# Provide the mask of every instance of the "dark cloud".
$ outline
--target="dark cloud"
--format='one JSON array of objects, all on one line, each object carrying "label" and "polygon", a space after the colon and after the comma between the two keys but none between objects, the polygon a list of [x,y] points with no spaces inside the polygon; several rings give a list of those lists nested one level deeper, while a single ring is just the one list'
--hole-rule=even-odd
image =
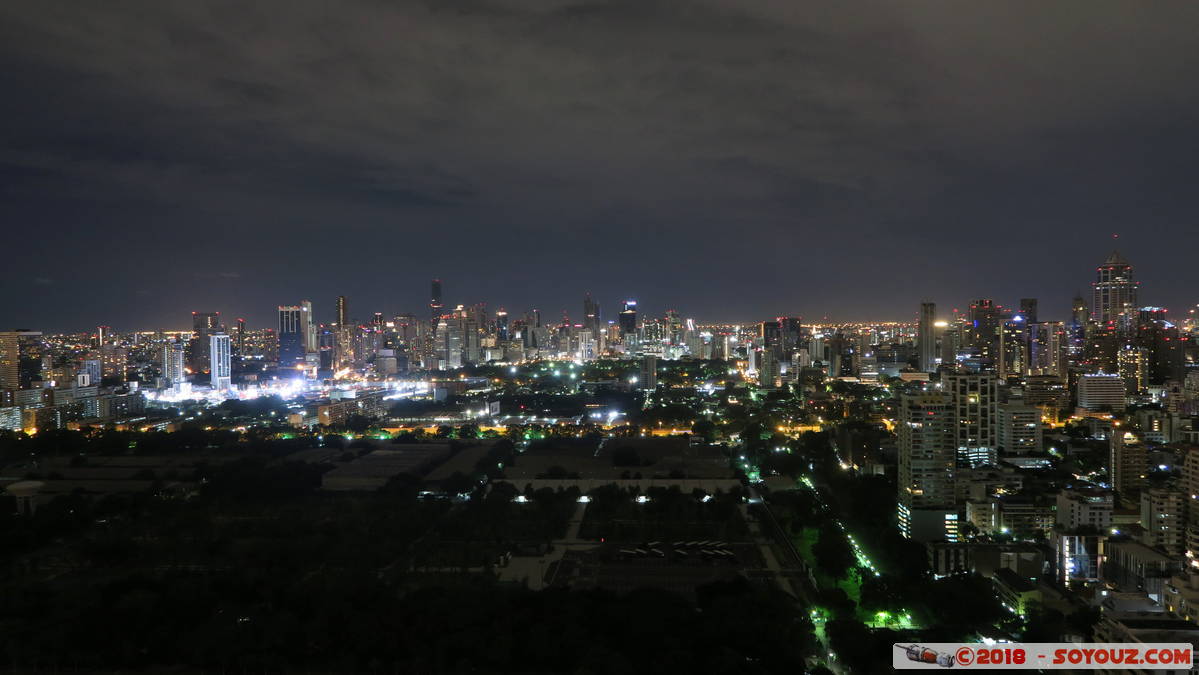
[{"label": "dark cloud", "polygon": [[[701,318],[742,319],[782,312],[849,318],[910,316],[921,298],[959,305],[969,296],[1036,297],[1060,311],[1119,232],[1154,304],[1194,303],[1192,190],[1196,177],[1199,44],[1193,37],[1199,6],[1190,2],[872,2],[825,6],[779,0],[440,0],[436,2],[69,2],[0,7],[0,86],[10,93],[0,105],[0,218],[20,233],[24,250],[6,279],[62,278],[36,302],[19,293],[0,293],[0,317],[57,330],[95,324],[181,326],[192,309],[217,309],[265,324],[274,304],[310,296],[320,309],[344,292],[362,312],[417,310],[433,275],[445,280],[450,301],[575,310],[585,289],[613,304],[623,295],[637,295],[650,310],[674,307]],[[159,281],[151,296],[128,303],[149,275]],[[231,291],[229,269],[255,281]],[[83,281],[96,297],[74,296]]]}]

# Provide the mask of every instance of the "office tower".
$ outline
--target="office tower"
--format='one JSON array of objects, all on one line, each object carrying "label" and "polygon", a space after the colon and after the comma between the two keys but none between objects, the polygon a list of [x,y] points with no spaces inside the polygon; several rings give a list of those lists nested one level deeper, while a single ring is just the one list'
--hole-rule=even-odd
[{"label": "office tower", "polygon": [[112,329],[108,326],[97,326],[95,346],[99,347],[107,343],[111,339]]},{"label": "office tower", "polygon": [[954,429],[958,461],[962,465],[974,467],[996,463],[998,390],[996,378],[989,374],[952,373],[942,376],[942,390],[951,396],[954,418]]},{"label": "office tower", "polygon": [[384,316],[382,312],[376,312],[372,314],[371,326],[377,329],[381,329],[385,326]]},{"label": "office tower", "polygon": [[761,350],[757,369],[759,386],[766,388],[775,388],[780,375],[780,368],[778,360],[773,349],[763,346]]},{"label": "office tower", "polygon": [[1188,341],[1182,332],[1167,319],[1167,310],[1160,307],[1141,307],[1137,312],[1135,331],[1132,341],[1137,346],[1146,350],[1147,381],[1151,384],[1163,384],[1170,380],[1182,380],[1185,376],[1185,360],[1184,353],[1188,345]]},{"label": "office tower", "polygon": [[210,336],[210,347],[209,351],[211,359],[210,382],[213,390],[224,390],[230,388],[231,384],[231,337],[223,333],[217,333]]},{"label": "office tower", "polygon": [[1018,402],[997,404],[997,447],[999,452],[1005,455],[1020,455],[1040,452],[1043,444],[1042,413],[1040,408]]},{"label": "office tower", "polygon": [[900,530],[904,536],[922,541],[957,540],[956,468],[953,399],[944,393],[905,394],[901,401],[898,426],[898,516]]},{"label": "office tower", "polygon": [[301,322],[301,328],[303,339],[303,346],[305,354],[312,353],[316,353],[319,349],[319,345],[317,333],[317,324],[313,310],[312,302],[303,299],[299,305],[301,310],[300,318]]},{"label": "office tower", "polygon": [[510,339],[510,329],[508,313],[501,307],[496,311],[496,330],[497,340],[506,341]]},{"label": "office tower", "polygon": [[246,321],[242,318],[238,318],[236,326],[236,354],[243,359],[246,355]]},{"label": "office tower", "polygon": [[1092,412],[1100,411],[1121,412],[1125,407],[1126,386],[1122,377],[1118,375],[1100,374],[1088,374],[1080,376],[1077,387],[1079,407]]},{"label": "office tower", "polygon": [[917,341],[918,345],[918,370],[925,372],[933,372],[937,366],[937,357],[936,314],[936,304],[931,302],[926,302],[921,304]]},{"label": "office tower", "polygon": [[160,361],[159,365],[162,379],[163,388],[177,387],[187,380],[184,368],[184,349],[182,344],[174,341],[163,342],[160,348]]},{"label": "office tower", "polygon": [[1061,377],[1065,375],[1066,371],[1065,359],[1067,354],[1068,336],[1064,322],[1043,322],[1028,324],[1028,349],[1026,375],[1035,376],[1049,375]]},{"label": "office tower", "polygon": [[1020,302],[1019,317],[1020,315],[1025,323],[1038,323],[1038,300],[1035,298],[1021,298]]},{"label": "office tower", "polygon": [[1118,251],[1113,251],[1097,269],[1097,280],[1093,283],[1092,320],[1102,325],[1115,325],[1119,331],[1129,330],[1134,309],[1137,305],[1137,289],[1140,283],[1133,281],[1133,268],[1121,255]]},{"label": "office tower", "polygon": [[625,300],[624,307],[619,316],[618,321],[622,338],[627,341],[632,336],[636,336],[638,331],[637,304],[637,300]]},{"label": "office tower", "polygon": [[998,340],[998,332],[1003,319],[1003,309],[989,299],[979,299],[970,305],[969,346],[981,356],[984,361],[994,361],[997,356],[995,351]]},{"label": "office tower", "polygon": [[435,323],[438,317],[442,314],[443,307],[442,290],[442,282],[438,279],[433,279],[431,283],[431,293],[430,308],[431,318]]},{"label": "office tower", "polygon": [[601,319],[600,312],[600,307],[598,303],[592,299],[590,293],[587,293],[584,298],[583,309],[584,315],[583,322],[583,326],[585,330],[591,331],[592,335],[598,335],[601,329],[600,324]]},{"label": "office tower", "polygon": [[758,332],[758,336],[759,344],[764,350],[768,350],[777,355],[781,353],[781,325],[779,321],[764,321],[759,323]]},{"label": "office tower", "polygon": [[1022,315],[1014,315],[1011,321],[1001,321],[997,334],[997,348],[994,356],[997,375],[1002,383],[1010,375],[1016,375],[1023,374],[1027,367],[1028,339],[1028,332]]},{"label": "office tower", "polygon": [[293,369],[304,364],[305,357],[304,334],[305,327],[302,320],[303,310],[301,306],[281,306],[277,307],[279,312],[278,345],[278,356],[280,368]]},{"label": "office tower", "polygon": [[1125,383],[1127,389],[1126,393],[1135,394],[1143,391],[1149,386],[1149,372],[1150,356],[1148,348],[1131,345],[1126,345],[1118,351],[1117,359],[1118,373]]},{"label": "office tower", "polygon": [[193,335],[190,344],[190,366],[193,373],[207,373],[209,369],[209,336],[220,330],[220,312],[193,312]]},{"label": "office tower", "polygon": [[348,304],[346,296],[338,296],[336,300],[336,322],[339,327],[349,325],[350,321],[348,311]]},{"label": "office tower", "polygon": [[41,332],[25,330],[0,332],[0,390],[30,388],[42,379],[43,358],[47,355]]},{"label": "office tower", "polygon": [[643,390],[653,390],[657,388],[658,379],[657,374],[657,369],[658,357],[653,355],[648,355],[643,358],[640,371],[640,375],[638,379],[638,387]]}]

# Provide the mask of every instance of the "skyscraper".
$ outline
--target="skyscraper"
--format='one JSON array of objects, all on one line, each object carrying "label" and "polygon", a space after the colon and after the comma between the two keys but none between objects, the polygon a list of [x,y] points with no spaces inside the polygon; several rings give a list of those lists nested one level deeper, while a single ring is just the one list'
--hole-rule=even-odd
[{"label": "skyscraper", "polygon": [[348,305],[346,296],[342,296],[338,296],[336,302],[336,320],[339,327],[349,325]]},{"label": "skyscraper", "polygon": [[11,389],[24,389],[32,387],[34,382],[42,380],[42,368],[45,349],[41,332],[25,330],[0,332],[0,390]]},{"label": "skyscraper", "polygon": [[1133,268],[1121,255],[1118,251],[1113,251],[1097,269],[1097,279],[1093,284],[1092,319],[1101,324],[1115,324],[1119,330],[1128,330],[1137,304],[1137,289],[1140,283],[1133,280]]},{"label": "skyscraper", "polygon": [[241,358],[245,358],[246,354],[245,350],[246,344],[246,321],[242,318],[238,318],[236,326],[236,339],[235,346],[236,354]]},{"label": "skyscraper", "polygon": [[643,359],[638,380],[638,388],[645,390],[653,390],[657,388],[658,376],[657,369],[658,357],[653,355],[647,355]]},{"label": "skyscraper", "polygon": [[441,315],[443,307],[442,290],[442,284],[440,279],[433,279],[431,282],[431,297],[430,306],[431,317],[435,325],[437,318]]},{"label": "skyscraper", "polygon": [[303,339],[304,354],[315,353],[319,352],[319,343],[317,331],[317,323],[314,316],[312,304],[309,300],[302,300],[300,304],[301,312],[300,316]]},{"label": "skyscraper", "polygon": [[210,367],[209,362],[209,337],[220,330],[220,312],[193,312],[193,335],[190,345],[190,366],[193,373],[207,373]]},{"label": "skyscraper", "polygon": [[998,386],[996,378],[991,374],[953,373],[942,377],[942,388],[952,399],[957,458],[959,464],[973,467],[996,463]]},{"label": "skyscraper", "polygon": [[172,340],[162,343],[160,354],[160,368],[163,388],[177,388],[186,381],[184,366],[184,349],[182,344]]},{"label": "skyscraper", "polygon": [[496,334],[498,339],[502,341],[506,341],[510,339],[509,320],[508,313],[501,306],[496,313]]},{"label": "skyscraper", "polygon": [[623,338],[628,340],[630,336],[635,336],[637,333],[637,301],[632,299],[624,301],[624,307],[618,318],[621,333]]},{"label": "skyscraper", "polygon": [[923,541],[946,539],[953,541],[957,538],[956,474],[954,420],[952,397],[942,393],[903,395],[897,429],[898,437],[898,518],[903,536]]},{"label": "skyscraper", "polygon": [[598,303],[592,299],[590,292],[584,297],[583,310],[584,315],[583,324],[584,329],[592,332],[592,335],[598,335],[600,330],[600,308]]},{"label": "skyscraper", "polygon": [[210,356],[210,382],[213,389],[218,390],[228,389],[231,384],[231,337],[224,333],[217,333],[209,336],[210,344],[209,350]]},{"label": "skyscraper", "polygon": [[936,312],[936,304],[931,302],[921,303],[920,317],[918,327],[918,342],[919,370],[926,372],[932,372],[936,367],[937,343],[935,322]]},{"label": "skyscraper", "polygon": [[281,306],[277,307],[279,312],[278,345],[278,355],[280,368],[294,369],[297,365],[302,365],[305,359],[304,330],[302,319],[303,309],[299,306]]}]

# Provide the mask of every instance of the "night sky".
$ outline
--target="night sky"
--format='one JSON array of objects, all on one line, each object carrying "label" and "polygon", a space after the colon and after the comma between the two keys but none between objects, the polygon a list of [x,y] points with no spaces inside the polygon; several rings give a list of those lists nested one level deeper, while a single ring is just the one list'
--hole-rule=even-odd
[{"label": "night sky", "polygon": [[1117,243],[1143,280],[1141,302],[1182,309],[1199,301],[1199,152],[1199,2],[798,2],[794,0],[616,1],[523,0],[154,2],[9,2],[0,7],[0,217],[5,234],[0,310],[2,328],[83,329],[103,322],[119,330],[188,327],[192,310],[217,310],[260,327],[273,322],[273,306],[310,298],[322,320],[332,319],[334,295],[349,295],[353,316],[426,310],[429,278],[443,278],[447,301],[580,316],[583,292],[592,291],[610,318],[625,295],[655,314],[669,307],[702,320],[749,320],[782,313],[850,319],[912,319],[922,299],[959,307],[972,297],[992,297],[1007,305],[1035,295],[1049,318],[1063,318],[1074,291],[1088,291],[1095,267]]}]

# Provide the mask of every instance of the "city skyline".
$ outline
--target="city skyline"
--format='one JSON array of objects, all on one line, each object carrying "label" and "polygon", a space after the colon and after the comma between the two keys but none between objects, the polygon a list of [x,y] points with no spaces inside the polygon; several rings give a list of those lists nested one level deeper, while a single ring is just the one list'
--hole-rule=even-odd
[{"label": "city skyline", "polygon": [[6,7],[0,51],[7,90],[22,92],[1,109],[0,217],[20,235],[22,254],[8,261],[0,307],[10,323],[52,327],[68,306],[82,324],[174,323],[174,312],[223,305],[224,312],[261,321],[283,297],[310,297],[325,306],[340,294],[386,311],[414,311],[426,302],[423,280],[443,276],[455,297],[573,309],[580,291],[613,301],[635,295],[650,309],[744,320],[795,309],[856,318],[915,314],[906,307],[952,287],[967,296],[1041,297],[1049,309],[1067,300],[1116,232],[1158,304],[1176,308],[1195,302],[1193,201],[1196,89],[1188,84],[1199,60],[1195,3],[1156,3],[1152,12],[1121,4],[956,6],[881,3],[815,11],[768,2],[702,2],[679,18],[668,3],[487,0],[444,11],[419,3],[370,4],[260,3],[243,14],[188,6]]},{"label": "city skyline", "polygon": [[[798,316],[811,323],[855,323],[884,322],[919,323],[921,319],[920,304],[930,300],[940,309],[936,319],[943,320],[967,314],[970,303],[979,297],[985,297],[1019,313],[1019,299],[1001,297],[984,289],[977,294],[945,301],[944,293],[919,299],[912,312],[912,301],[886,316],[868,316],[853,309],[837,315],[819,311],[779,311],[753,316],[700,316],[684,311],[680,312],[705,324],[748,324],[779,316]],[[635,301],[641,317],[662,317],[670,310],[681,311],[671,303],[658,303],[660,309],[654,309],[654,303],[632,295],[609,298],[584,290],[572,304],[566,303],[557,308],[547,304],[521,307],[517,304],[491,302],[486,299],[454,299],[451,278],[448,295],[442,290],[447,281],[437,278],[432,280],[439,297],[440,313],[449,312],[459,305],[468,306],[483,304],[491,315],[500,310],[518,318],[529,312],[539,311],[545,321],[560,322],[563,312],[575,323],[583,324],[587,304],[593,297],[600,308],[603,322],[615,324],[626,300]],[[337,322],[343,311],[342,303],[348,301],[348,319],[366,325],[376,312],[388,318],[408,314],[418,318],[426,315],[431,307],[426,289],[424,304],[414,301],[415,307],[397,307],[398,301],[383,301],[383,307],[338,292],[317,294],[318,300],[303,299],[312,306],[313,324],[329,325]],[[1071,300],[1079,296],[1091,304],[1098,297],[1092,281],[1077,284],[1078,289],[1061,297],[1054,295],[1023,295],[1038,301],[1042,320],[1068,320],[1072,311]],[[265,308],[253,307],[243,313],[209,306],[190,310],[192,315],[214,312],[235,322],[247,320],[250,328],[278,328],[278,310],[299,300],[293,295],[287,300]],[[175,309],[165,323],[154,325],[147,323],[120,326],[118,332],[160,330],[185,331],[186,314]],[[1115,238],[1107,240],[1111,244],[1095,269],[1099,270],[1116,255],[1135,272],[1135,288],[1142,288],[1145,266],[1129,260],[1116,245],[1124,242]],[[110,331],[114,320],[98,320],[91,326],[30,326],[19,323],[7,328],[35,329],[59,333],[89,332],[99,325]],[[1142,301],[1134,306],[1172,307],[1160,303],[1157,289],[1150,287]],[[1196,305],[1188,303],[1174,308],[1170,318],[1181,321]],[[212,303],[246,306],[244,301],[234,299]]]}]

